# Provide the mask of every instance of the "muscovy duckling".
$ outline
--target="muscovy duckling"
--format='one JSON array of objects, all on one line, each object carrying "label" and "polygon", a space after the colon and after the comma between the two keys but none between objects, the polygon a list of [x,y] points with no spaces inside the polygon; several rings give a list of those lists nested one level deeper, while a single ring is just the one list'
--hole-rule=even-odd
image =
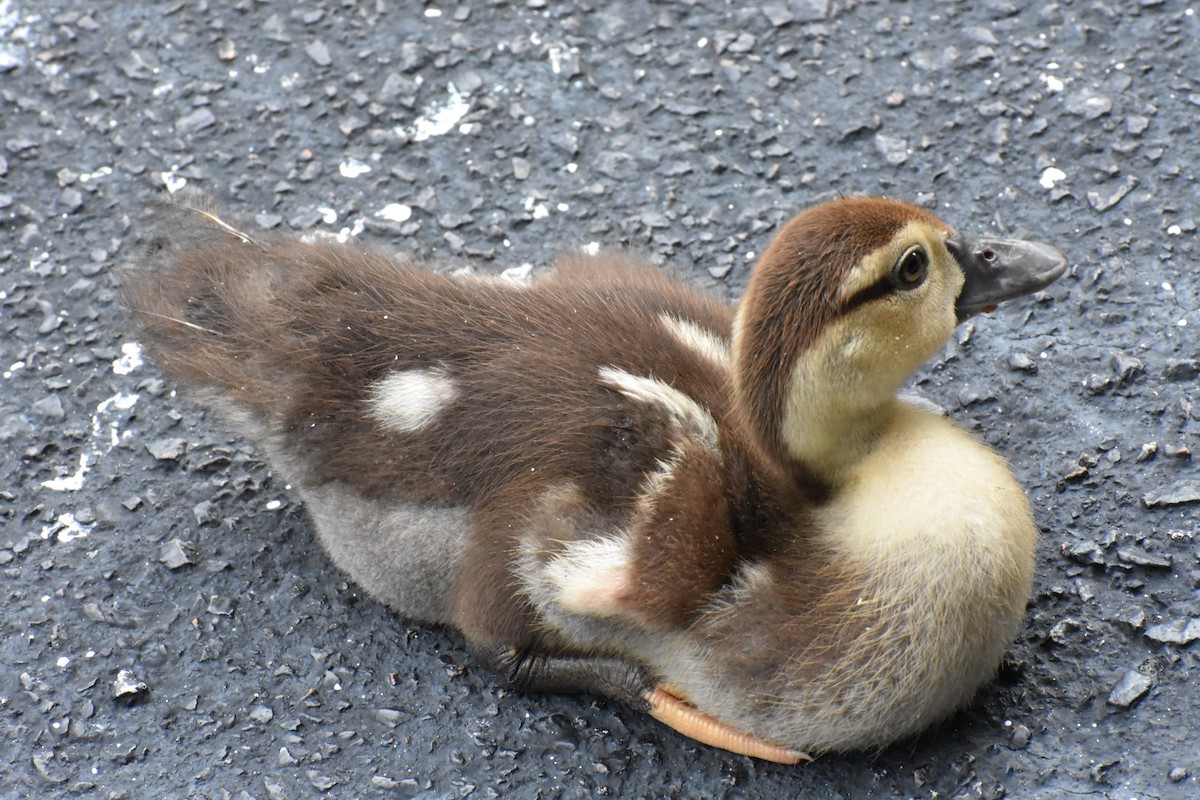
[{"label": "muscovy duckling", "polygon": [[1027,502],[1001,459],[949,422],[896,400],[902,381],[942,346],[960,319],[1053,282],[1065,269],[1065,256],[1047,244],[968,238],[917,207],[886,199],[844,199],[812,208],[789,221],[765,253],[736,313],[623,256],[569,257],[529,285],[436,271],[341,244],[312,244],[232,226],[198,198],[156,208],[148,248],[122,276],[124,297],[152,357],[247,434],[304,501],[333,560],[371,594],[408,617],[462,629],[475,656],[519,687],[549,691],[586,691],[621,699],[704,741],[773,760],[796,762],[803,751],[877,746],[919,729],[960,705],[992,674],[1019,624],[1031,581],[1034,532]]}]

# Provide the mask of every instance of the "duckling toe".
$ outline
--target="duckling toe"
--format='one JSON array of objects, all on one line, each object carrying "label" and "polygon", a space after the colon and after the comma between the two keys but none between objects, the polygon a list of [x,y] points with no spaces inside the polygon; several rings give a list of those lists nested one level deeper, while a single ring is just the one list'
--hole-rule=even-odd
[{"label": "duckling toe", "polygon": [[650,706],[650,715],[683,735],[710,746],[772,762],[791,765],[813,760],[810,756],[803,752],[768,742],[750,733],[738,730],[715,719],[697,708],[674,691],[659,685],[642,696]]}]

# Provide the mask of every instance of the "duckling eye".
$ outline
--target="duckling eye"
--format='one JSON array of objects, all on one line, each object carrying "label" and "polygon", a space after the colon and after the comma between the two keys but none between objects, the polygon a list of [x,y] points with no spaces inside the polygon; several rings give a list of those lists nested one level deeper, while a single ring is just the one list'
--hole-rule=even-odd
[{"label": "duckling eye", "polygon": [[918,287],[926,280],[929,264],[929,257],[922,247],[917,246],[910,249],[898,260],[892,271],[894,285],[900,290],[910,290]]}]

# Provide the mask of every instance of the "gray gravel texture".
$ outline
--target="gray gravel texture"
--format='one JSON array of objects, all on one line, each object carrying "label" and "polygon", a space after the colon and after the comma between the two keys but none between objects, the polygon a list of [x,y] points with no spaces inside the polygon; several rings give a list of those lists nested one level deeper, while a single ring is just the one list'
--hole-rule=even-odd
[{"label": "gray gravel texture", "polygon": [[[0,797],[166,798],[446,797],[1193,798],[1200,796],[1200,512],[1197,233],[1200,14],[1180,0],[1054,2],[1026,12],[1016,2],[594,2],[302,2],[92,2],[74,9],[43,0],[0,0],[0,603]],[[836,193],[884,193],[921,202],[963,230],[1045,238],[1067,249],[1073,268],[1048,291],[972,321],[916,379],[915,387],[1011,459],[1043,529],[1034,601],[1009,665],[973,706],[927,734],[877,753],[827,756],[804,768],[779,767],[699,747],[635,712],[596,700],[508,693],[469,660],[458,635],[406,624],[347,584],[320,553],[302,509],[257,458],[138,359],[115,301],[111,270],[135,246],[137,207],[147,198],[186,181],[266,226],[334,234],[385,249],[474,260],[489,270],[549,263],[557,252],[591,242],[632,247],[708,292],[736,299],[756,255],[791,212]]]}]

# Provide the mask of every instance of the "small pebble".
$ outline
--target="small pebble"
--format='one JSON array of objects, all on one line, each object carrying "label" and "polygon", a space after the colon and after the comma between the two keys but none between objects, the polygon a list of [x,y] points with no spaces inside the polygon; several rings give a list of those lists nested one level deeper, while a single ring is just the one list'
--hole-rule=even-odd
[{"label": "small pebble", "polygon": [[783,27],[794,21],[795,17],[789,7],[789,3],[781,2],[767,2],[762,5],[761,9],[763,13],[767,18],[771,25],[777,28]]},{"label": "small pebble", "polygon": [[186,452],[187,444],[185,439],[176,437],[160,439],[150,442],[145,445],[148,452],[156,459],[162,461],[172,461],[177,460]]},{"label": "small pebble", "polygon": [[1161,491],[1150,491],[1143,495],[1143,502],[1147,507],[1152,508],[1161,505],[1177,505],[1200,502],[1200,480],[1182,480]]},{"label": "small pebble", "polygon": [[1138,179],[1133,176],[1128,176],[1125,181],[1107,193],[1102,193],[1098,191],[1091,191],[1087,192],[1087,198],[1092,207],[1098,211],[1105,211],[1116,205],[1138,185]]},{"label": "small pebble", "polygon": [[1067,462],[1062,471],[1062,480],[1067,483],[1076,483],[1083,480],[1089,473],[1089,468],[1077,461]]},{"label": "small pebble", "polygon": [[1094,120],[1111,112],[1113,105],[1112,99],[1106,96],[1089,92],[1084,92],[1070,96],[1067,100],[1066,108],[1069,113],[1084,117],[1090,120]]},{"label": "small pebble", "polygon": [[1152,684],[1151,678],[1135,670],[1128,670],[1111,692],[1107,699],[1108,704],[1121,708],[1128,708],[1138,701],[1148,691]]},{"label": "small pebble", "polygon": [[889,136],[882,134],[877,134],[875,138],[876,149],[889,165],[898,166],[905,163],[909,158],[907,141],[901,138]]},{"label": "small pebble", "polygon": [[1123,562],[1133,565],[1161,569],[1170,569],[1173,562],[1171,556],[1152,553],[1140,547],[1129,546],[1117,549],[1117,556]]},{"label": "small pebble", "polygon": [[383,722],[390,727],[394,727],[407,720],[411,719],[411,715],[406,712],[395,709],[387,708],[381,708],[376,711],[376,716]]},{"label": "small pebble", "polygon": [[16,70],[24,65],[24,61],[15,53],[8,50],[0,51],[0,74],[11,72]]},{"label": "small pebble", "polygon": [[211,595],[207,608],[208,612],[220,616],[231,616],[234,608],[234,599],[218,595]]},{"label": "small pebble", "polygon": [[1152,626],[1145,631],[1145,636],[1154,641],[1168,644],[1185,645],[1200,639],[1200,618],[1195,619],[1181,619],[1170,622]]},{"label": "small pebble", "polygon": [[52,769],[56,754],[52,751],[38,751],[33,754],[32,761],[37,772],[43,779],[51,783],[65,783],[69,776],[55,773]]},{"label": "small pebble", "polygon": [[333,777],[322,774],[316,770],[308,770],[306,774],[311,784],[320,791],[326,792],[338,785],[340,781]]},{"label": "small pebble", "polygon": [[218,521],[217,507],[210,501],[202,501],[193,507],[192,512],[198,526],[201,526]]},{"label": "small pebble", "polygon": [[52,394],[33,403],[31,409],[35,414],[49,420],[62,420],[65,416],[65,412],[60,397],[56,394]]},{"label": "small pebble", "polygon": [[1145,611],[1139,608],[1134,608],[1118,616],[1116,621],[1127,627],[1133,632],[1139,631],[1145,626],[1146,616]]},{"label": "small pebble", "polygon": [[59,203],[67,213],[75,213],[83,204],[83,194],[78,190],[74,188],[67,188],[60,194]]},{"label": "small pebble", "polygon": [[274,716],[274,712],[268,707],[260,705],[252,708],[249,714],[249,718],[253,721],[260,724],[265,724],[271,721]]},{"label": "small pebble", "polygon": [[1071,618],[1065,618],[1056,623],[1050,630],[1048,635],[1051,640],[1058,644],[1065,644],[1070,640],[1072,632],[1079,630],[1081,626],[1078,620]]},{"label": "small pebble", "polygon": [[1113,381],[1110,375],[1101,373],[1093,373],[1085,379],[1083,386],[1086,392],[1091,395],[1100,395],[1104,393],[1113,385]]},{"label": "small pebble", "polygon": [[1181,444],[1164,445],[1163,452],[1168,456],[1187,460],[1191,458],[1191,450],[1187,445]]},{"label": "small pebble", "polygon": [[1021,353],[1012,353],[1008,359],[1008,366],[1010,370],[1028,373],[1036,373],[1037,369],[1037,364],[1032,358],[1025,354]]},{"label": "small pebble", "polygon": [[1019,724],[1014,726],[1010,739],[1010,746],[1014,749],[1025,749],[1028,745],[1032,737],[1030,729],[1026,725]]},{"label": "small pebble", "polygon": [[171,570],[175,570],[189,564],[193,564],[187,553],[186,548],[183,542],[176,537],[166,542],[160,547],[159,554],[159,561],[165,565]]},{"label": "small pebble", "polygon": [[1124,385],[1130,383],[1144,372],[1144,365],[1141,360],[1122,352],[1117,352],[1112,358],[1110,363],[1119,384]]},{"label": "small pebble", "polygon": [[1093,765],[1089,771],[1091,779],[1094,783],[1103,785],[1109,783],[1109,771],[1120,763],[1120,759],[1113,759],[1111,760],[1101,761]]},{"label": "small pebble", "polygon": [[332,58],[328,46],[322,41],[318,39],[310,42],[304,46],[305,53],[319,66],[325,67],[332,65]]},{"label": "small pebble", "polygon": [[1170,382],[1179,382],[1188,381],[1200,375],[1200,360],[1194,359],[1187,359],[1169,361],[1163,370],[1163,375],[1164,379]]},{"label": "small pebble", "polygon": [[1104,553],[1101,547],[1095,542],[1087,540],[1074,540],[1069,542],[1065,542],[1060,545],[1060,552],[1073,562],[1088,565],[1104,565]]},{"label": "small pebble", "polygon": [[123,704],[128,705],[138,702],[148,694],[148,685],[140,679],[129,669],[121,669],[112,685],[113,698]]},{"label": "small pebble", "polygon": [[1139,136],[1146,131],[1149,126],[1150,121],[1148,117],[1139,115],[1131,115],[1126,118],[1125,122],[1126,132],[1133,136]]},{"label": "small pebble", "polygon": [[202,107],[177,120],[175,127],[177,133],[184,136],[196,133],[213,125],[217,120],[210,108]]}]

